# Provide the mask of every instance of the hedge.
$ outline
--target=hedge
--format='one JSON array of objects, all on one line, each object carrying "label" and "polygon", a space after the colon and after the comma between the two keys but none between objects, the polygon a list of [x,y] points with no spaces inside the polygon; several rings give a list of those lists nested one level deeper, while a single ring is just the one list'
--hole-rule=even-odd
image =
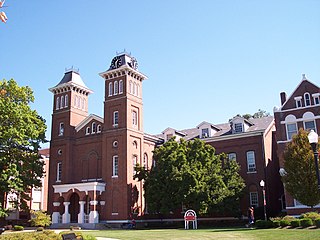
[{"label": "hedge", "polygon": [[291,223],[290,223],[292,227],[300,227],[301,223],[300,224],[300,219],[296,219],[296,220],[291,221]]},{"label": "hedge", "polygon": [[313,223],[312,219],[308,218],[303,218],[305,219],[301,219],[300,222],[302,227],[309,227],[313,225]]}]

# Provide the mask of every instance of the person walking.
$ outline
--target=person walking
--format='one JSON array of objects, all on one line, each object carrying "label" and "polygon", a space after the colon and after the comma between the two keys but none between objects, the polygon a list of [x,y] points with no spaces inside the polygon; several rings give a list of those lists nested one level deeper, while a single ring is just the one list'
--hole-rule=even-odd
[{"label": "person walking", "polygon": [[248,227],[252,225],[253,223],[254,225],[254,209],[253,207],[249,207],[248,210],[247,214],[248,216]]}]

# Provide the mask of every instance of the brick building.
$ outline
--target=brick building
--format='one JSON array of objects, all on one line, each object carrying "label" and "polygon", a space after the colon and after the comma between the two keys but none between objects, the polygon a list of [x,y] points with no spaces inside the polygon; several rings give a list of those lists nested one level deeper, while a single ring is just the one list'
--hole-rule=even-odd
[{"label": "brick building", "polygon": [[246,186],[245,193],[241,200],[240,208],[243,215],[246,215],[247,207],[254,206],[259,215],[263,215],[263,209],[264,203],[262,187],[259,185],[262,179],[265,183],[265,189],[266,205],[268,216],[278,214],[282,209],[282,205],[279,199],[283,193],[281,182],[278,172],[279,164],[276,153],[273,151],[274,147],[275,129],[274,120],[272,116],[267,117],[246,119],[242,117],[235,117],[227,123],[219,124],[214,124],[207,122],[203,122],[194,128],[181,130],[177,130],[172,128],[168,128],[161,133],[158,137],[166,141],[174,136],[178,139],[183,138],[186,140],[191,140],[197,138],[201,139],[215,148],[217,154],[226,153],[230,160],[234,160],[238,162],[241,168],[239,173],[245,181]]},{"label": "brick building", "polygon": [[[300,128],[308,130],[314,129],[313,130],[319,133],[320,129],[320,91],[319,87],[312,83],[303,75],[301,83],[296,88],[288,98],[285,92],[280,92],[281,106],[274,108],[274,113],[276,128],[277,152],[280,163],[280,168],[283,168],[284,163],[283,154],[286,144],[291,141],[293,135],[297,133]],[[303,205],[296,200],[285,191],[285,198],[286,210],[288,214],[293,215],[299,214],[310,210],[308,207]],[[319,208],[320,204],[315,207]]]},{"label": "brick building", "polygon": [[133,213],[141,214],[144,209],[143,189],[141,183],[133,180],[134,166],[138,163],[150,169],[152,162],[152,151],[158,139],[143,132],[143,118],[142,85],[147,76],[138,71],[136,60],[126,52],[113,58],[110,67],[107,71],[100,73],[105,83],[104,114],[103,118],[92,114],[88,115],[88,98],[92,91],[86,87],[78,72],[74,70],[67,71],[62,79],[56,86],[49,89],[53,94],[54,103],[52,118],[52,128],[50,148],[50,159],[49,198],[48,209],[52,216],[53,223],[68,223],[72,222],[93,224],[102,221],[122,221],[131,219]]}]

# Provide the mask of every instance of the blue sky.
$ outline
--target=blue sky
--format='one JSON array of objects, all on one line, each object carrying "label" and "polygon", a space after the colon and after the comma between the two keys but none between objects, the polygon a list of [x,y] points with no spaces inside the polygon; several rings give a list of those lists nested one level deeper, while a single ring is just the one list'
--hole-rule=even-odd
[{"label": "blue sky", "polygon": [[226,122],[236,114],[254,113],[259,109],[263,109],[272,114],[274,106],[280,105],[279,92],[286,91],[289,95],[301,81],[301,74],[305,73],[308,79],[319,86],[320,79],[320,0],[284,0],[280,1],[236,0],[173,0],[145,1],[79,0],[57,1],[33,0],[29,1],[15,0],[6,0],[7,8],[3,8],[8,16],[7,24],[0,23],[0,80],[13,78],[21,85],[28,85],[33,89],[36,100],[32,107],[47,120],[48,129],[47,138],[50,139],[52,104],[53,96],[47,89],[54,86],[63,78],[65,69],[73,66],[80,69],[80,73],[87,86],[95,92],[89,98],[89,112],[103,117],[104,81],[98,74],[108,69],[115,54],[125,49],[137,58],[140,71],[149,76],[143,86],[144,110],[144,131],[156,135],[168,127],[179,129],[191,128],[206,120],[215,124]]}]

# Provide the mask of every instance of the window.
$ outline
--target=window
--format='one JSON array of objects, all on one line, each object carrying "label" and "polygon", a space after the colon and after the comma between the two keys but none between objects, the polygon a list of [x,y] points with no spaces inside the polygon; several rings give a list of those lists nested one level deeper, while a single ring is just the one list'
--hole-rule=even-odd
[{"label": "window", "polygon": [[77,104],[78,98],[79,97],[75,96],[74,101],[74,106],[77,107]]},{"label": "window", "polygon": [[137,85],[137,90],[136,95],[139,96],[140,92],[140,87],[141,86]]},{"label": "window", "polygon": [[256,172],[255,156],[255,155],[254,151],[248,151],[247,154],[247,168],[248,172]]},{"label": "window", "polygon": [[59,136],[63,136],[64,132],[64,124],[62,121],[59,125]]},{"label": "window", "polygon": [[201,130],[201,138],[205,138],[209,137],[209,129],[207,128],[205,128]]},{"label": "window", "polygon": [[90,127],[87,127],[86,130],[86,135],[90,134]]},{"label": "window", "polygon": [[113,114],[113,126],[118,126],[118,124],[119,118],[118,120],[119,115],[118,111],[114,111]]},{"label": "window", "polygon": [[297,127],[296,123],[290,123],[286,125],[287,129],[287,139],[290,140],[291,140],[293,135],[297,134]]},{"label": "window", "polygon": [[301,108],[302,106],[302,101],[301,100],[302,98],[303,97],[299,96],[294,98],[296,102],[296,108]]},{"label": "window", "polygon": [[240,133],[243,132],[243,124],[241,123],[235,123],[234,128],[236,133]]},{"label": "window", "polygon": [[311,121],[305,121],[304,124],[304,129],[307,130],[314,130],[316,133],[315,122],[313,120]]},{"label": "window", "polygon": [[109,85],[109,94],[107,95],[112,96],[113,90],[112,82],[110,82]]},{"label": "window", "polygon": [[304,94],[305,106],[310,106],[311,104],[310,94],[308,93],[306,93]]},{"label": "window", "polygon": [[60,107],[60,99],[61,98],[57,97],[56,102],[56,109],[57,111]]},{"label": "window", "polygon": [[229,153],[228,155],[228,159],[231,160],[237,161],[236,160],[236,153]]},{"label": "window", "polygon": [[129,83],[130,92],[132,95],[133,91],[133,84],[131,80]]},{"label": "window", "polygon": [[82,107],[82,105],[83,101],[81,97],[79,97],[78,100],[78,108],[81,109]]},{"label": "window", "polygon": [[173,136],[173,134],[167,134],[166,137],[167,141],[169,141]]},{"label": "window", "polygon": [[57,164],[57,175],[56,182],[61,182],[62,170],[62,164],[63,163],[59,162]]},{"label": "window", "polygon": [[118,175],[118,163],[119,165],[118,160],[118,155],[114,155],[116,156],[113,156],[113,170],[112,175],[113,177],[117,177]]},{"label": "window", "polygon": [[117,95],[118,93],[118,89],[119,91],[118,86],[118,81],[115,81],[114,84],[114,95]]},{"label": "window", "polygon": [[138,122],[137,112],[133,110],[132,113],[133,126],[137,127],[136,126],[138,125],[137,120]]},{"label": "window", "polygon": [[123,80],[120,80],[119,83],[119,94],[122,94],[123,92]]},{"label": "window", "polygon": [[60,107],[63,108],[64,106],[64,96],[61,96],[61,100]]},{"label": "window", "polygon": [[314,94],[312,95],[314,100],[314,105],[319,105],[320,103],[320,97],[319,99],[320,94]]},{"label": "window", "polygon": [[134,83],[133,88],[133,95],[136,95],[136,91],[137,87],[136,83]]},{"label": "window", "polygon": [[96,131],[96,123],[94,121],[92,124],[92,133],[95,133]]},{"label": "window", "polygon": [[148,156],[146,152],[144,155],[143,163],[144,169],[148,169]]},{"label": "window", "polygon": [[134,140],[133,142],[133,146],[136,150],[138,146],[138,145],[136,140]]},{"label": "window", "polygon": [[86,101],[83,97],[82,102],[82,109],[85,110],[86,106]]},{"label": "window", "polygon": [[250,206],[258,207],[258,193],[256,192],[250,192]]},{"label": "window", "polygon": [[68,107],[68,95],[65,95],[65,107]]},{"label": "window", "polygon": [[137,164],[137,155],[133,155],[132,161],[133,167],[133,175],[136,174],[135,168]]},{"label": "window", "polygon": [[97,127],[97,133],[100,133],[102,129],[102,126],[99,124]]}]

